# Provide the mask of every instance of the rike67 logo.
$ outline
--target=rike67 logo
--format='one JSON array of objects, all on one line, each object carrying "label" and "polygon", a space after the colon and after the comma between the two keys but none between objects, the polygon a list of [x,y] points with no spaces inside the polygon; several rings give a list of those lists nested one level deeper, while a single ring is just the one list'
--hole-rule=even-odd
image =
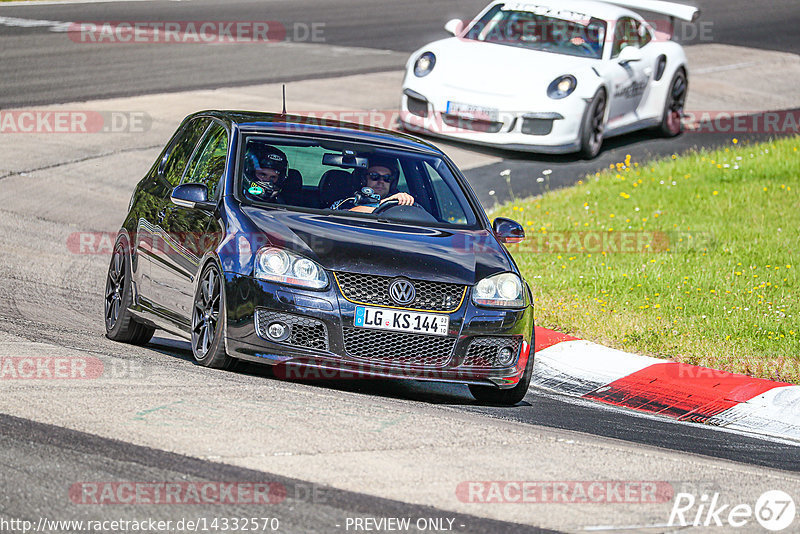
[{"label": "rike67 logo", "polygon": [[675,498],[668,522],[668,526],[720,527],[727,526],[737,528],[747,527],[746,532],[753,532],[754,521],[769,531],[778,532],[793,526],[796,514],[796,506],[791,496],[781,490],[770,490],[762,494],[756,501],[754,507],[746,503],[733,504],[724,502],[716,492],[711,496],[705,493],[699,498],[690,493],[677,493]]}]

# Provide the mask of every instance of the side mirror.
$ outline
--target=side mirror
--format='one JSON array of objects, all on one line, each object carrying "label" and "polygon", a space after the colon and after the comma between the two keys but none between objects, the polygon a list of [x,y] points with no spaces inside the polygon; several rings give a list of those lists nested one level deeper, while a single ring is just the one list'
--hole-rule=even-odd
[{"label": "side mirror", "polygon": [[464,27],[463,22],[459,19],[451,19],[445,24],[444,29],[449,33],[455,36],[461,33]]},{"label": "side mirror", "polygon": [[632,62],[641,61],[643,58],[643,54],[639,48],[634,46],[625,46],[620,52],[618,58],[618,62],[622,65]]},{"label": "side mirror", "polygon": [[513,220],[501,217],[493,219],[493,231],[495,235],[501,243],[510,244],[520,243],[525,237],[525,233],[523,227],[517,222]]},{"label": "side mirror", "polygon": [[177,206],[194,209],[208,210],[212,210],[216,207],[216,203],[208,200],[208,190],[206,185],[194,183],[180,185],[174,188],[170,197],[171,202]]}]

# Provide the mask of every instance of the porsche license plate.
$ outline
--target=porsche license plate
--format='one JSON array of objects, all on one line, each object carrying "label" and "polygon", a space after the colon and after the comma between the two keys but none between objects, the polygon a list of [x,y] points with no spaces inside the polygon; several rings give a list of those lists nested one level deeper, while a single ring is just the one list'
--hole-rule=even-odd
[{"label": "porsche license plate", "polygon": [[499,109],[479,106],[463,103],[451,101],[447,101],[447,114],[457,115],[468,119],[477,120],[496,121],[499,116]]},{"label": "porsche license plate", "polygon": [[445,315],[420,313],[393,309],[356,306],[354,325],[358,327],[437,335],[448,335],[449,317]]}]

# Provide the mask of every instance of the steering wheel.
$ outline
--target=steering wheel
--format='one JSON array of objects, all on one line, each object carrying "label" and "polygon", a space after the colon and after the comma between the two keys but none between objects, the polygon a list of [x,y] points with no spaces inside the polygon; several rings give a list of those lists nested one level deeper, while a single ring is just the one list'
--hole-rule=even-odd
[{"label": "steering wheel", "polygon": [[588,41],[584,41],[580,46],[580,49],[586,52],[588,57],[594,58],[597,54],[597,50],[595,46]]},{"label": "steering wheel", "polygon": [[[384,212],[392,208],[400,205],[398,200],[392,199],[393,200],[388,200],[380,204],[373,210],[372,214],[379,214]],[[416,203],[410,206],[416,207],[420,207]]]},{"label": "steering wheel", "polygon": [[430,222],[435,223],[439,221],[422,206],[418,203],[407,205],[401,205],[398,200],[392,199],[381,204],[371,213],[374,215],[380,215],[391,211],[392,220],[422,223]]}]

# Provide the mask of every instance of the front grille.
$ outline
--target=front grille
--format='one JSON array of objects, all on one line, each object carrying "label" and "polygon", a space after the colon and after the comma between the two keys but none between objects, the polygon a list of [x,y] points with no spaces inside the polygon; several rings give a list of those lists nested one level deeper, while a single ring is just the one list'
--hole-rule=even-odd
[{"label": "front grille", "polygon": [[267,333],[267,327],[272,323],[278,321],[288,325],[290,329],[290,336],[281,343],[294,346],[322,350],[328,350],[328,335],[325,323],[316,319],[304,316],[277,312],[261,309],[257,309],[255,319],[257,332],[263,338],[269,340]]},{"label": "front grille", "polygon": [[[389,277],[340,272],[335,274],[336,281],[344,297],[354,303],[384,306],[398,306],[389,296],[389,285],[395,278]],[[466,286],[455,284],[417,280],[411,280],[414,286],[416,294],[415,299],[403,308],[433,311],[452,312],[459,308],[466,290]]]},{"label": "front grille", "polygon": [[503,126],[503,122],[478,119],[470,119],[457,115],[443,113],[442,118],[445,124],[452,127],[479,132],[492,133],[496,133],[500,131]]},{"label": "front grille", "polygon": [[352,357],[370,361],[398,365],[410,365],[430,367],[443,367],[448,364],[452,356],[456,338],[407,333],[389,332],[349,327],[343,327],[345,350]]},{"label": "front grille", "polygon": [[498,362],[498,354],[501,349],[506,347],[511,349],[513,356],[518,353],[521,342],[521,336],[509,336],[505,337],[477,337],[472,339],[468,347],[466,356],[463,365],[475,367],[497,367],[501,365]]}]

